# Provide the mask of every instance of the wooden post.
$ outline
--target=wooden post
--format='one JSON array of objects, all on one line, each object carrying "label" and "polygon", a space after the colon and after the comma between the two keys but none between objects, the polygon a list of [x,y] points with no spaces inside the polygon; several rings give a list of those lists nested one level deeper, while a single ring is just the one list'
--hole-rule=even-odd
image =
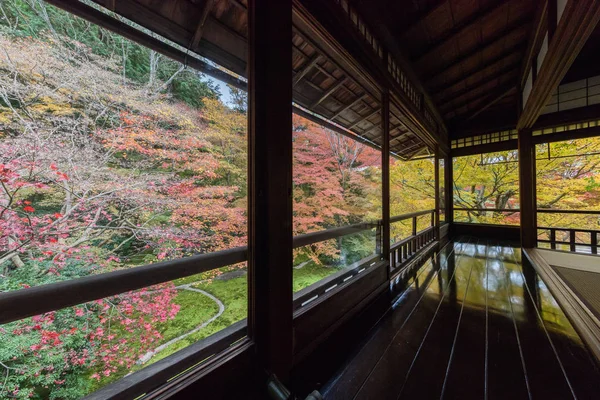
[{"label": "wooden post", "polygon": [[444,194],[445,202],[444,200],[445,210],[445,222],[450,223],[454,222],[453,221],[453,167],[452,158],[449,154],[444,157]]},{"label": "wooden post", "polygon": [[249,149],[249,259],[249,335],[255,341],[259,368],[266,373],[264,378],[273,373],[284,384],[289,382],[293,350],[292,232],[292,19],[292,2],[276,0],[249,0],[248,9],[249,48],[248,63],[249,110],[248,117]]},{"label": "wooden post", "polygon": [[381,116],[383,137],[382,138],[382,219],[382,259],[386,260],[390,262],[390,191],[390,155],[389,146],[390,134],[389,91],[385,88],[382,93],[382,101]]},{"label": "wooden post", "polygon": [[535,171],[535,146],[532,142],[532,133],[531,129],[523,129],[519,131],[518,138],[519,179],[519,187],[521,231],[521,244],[523,248],[531,248],[536,246],[537,240],[536,196]]},{"label": "wooden post", "polygon": [[435,220],[431,222],[434,227],[435,240],[440,240],[440,185],[439,163],[440,157],[440,153],[439,146],[436,146],[435,150],[434,167],[434,177],[435,181],[434,185],[435,195]]}]

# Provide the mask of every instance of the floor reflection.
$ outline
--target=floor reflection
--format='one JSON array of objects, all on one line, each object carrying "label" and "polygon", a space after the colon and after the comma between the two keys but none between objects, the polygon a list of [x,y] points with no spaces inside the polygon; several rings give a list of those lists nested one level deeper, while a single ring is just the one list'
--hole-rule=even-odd
[{"label": "floor reflection", "polygon": [[368,342],[363,350],[371,364],[352,366],[352,376],[337,377],[335,389],[327,390],[326,398],[386,399],[471,398],[592,398],[600,392],[600,373],[579,337],[543,282],[530,266],[521,264],[521,250],[504,244],[466,237],[449,244],[407,279],[390,318],[401,318],[388,335],[388,344]]}]

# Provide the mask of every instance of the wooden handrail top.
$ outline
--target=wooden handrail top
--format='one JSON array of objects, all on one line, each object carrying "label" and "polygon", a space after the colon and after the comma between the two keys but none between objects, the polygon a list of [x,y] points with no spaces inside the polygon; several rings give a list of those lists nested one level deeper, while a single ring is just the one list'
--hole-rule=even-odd
[{"label": "wooden handrail top", "polygon": [[568,214],[579,214],[596,215],[600,215],[600,210],[570,210],[550,209],[537,209],[537,212],[542,213],[547,213]]},{"label": "wooden handrail top", "polygon": [[393,223],[419,216],[430,214],[435,212],[435,209],[429,209],[431,210],[427,210],[409,213],[396,216],[390,218],[390,223]]},{"label": "wooden handrail top", "polygon": [[488,208],[456,208],[456,207],[452,209],[455,211],[481,211],[500,212],[520,212],[520,209],[508,209]]},{"label": "wooden handrail top", "polygon": [[537,229],[540,230],[548,230],[573,232],[592,233],[600,233],[600,230],[582,229],[578,228],[574,228],[554,227],[544,227],[538,226]]},{"label": "wooden handrail top", "polygon": [[[195,255],[190,257],[93,275],[75,279],[7,292],[0,293],[0,325],[36,315],[136,290],[190,276],[227,266],[247,261],[247,247],[243,246],[206,254]],[[293,247],[297,248],[375,228],[381,225],[380,221],[366,222],[300,235],[293,238]],[[434,212],[434,210],[427,210],[393,217],[396,221]],[[15,308],[13,304],[20,304]]]}]

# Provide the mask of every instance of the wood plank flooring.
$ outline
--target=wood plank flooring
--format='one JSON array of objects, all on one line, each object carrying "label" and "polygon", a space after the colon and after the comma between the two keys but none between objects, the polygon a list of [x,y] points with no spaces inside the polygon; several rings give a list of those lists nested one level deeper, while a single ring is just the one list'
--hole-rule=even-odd
[{"label": "wood plank flooring", "polygon": [[322,390],[326,399],[536,399],[600,398],[600,371],[570,323],[534,270],[521,264],[520,249],[472,238],[462,238],[445,247],[420,268],[394,305],[394,309],[374,330],[363,346]]}]

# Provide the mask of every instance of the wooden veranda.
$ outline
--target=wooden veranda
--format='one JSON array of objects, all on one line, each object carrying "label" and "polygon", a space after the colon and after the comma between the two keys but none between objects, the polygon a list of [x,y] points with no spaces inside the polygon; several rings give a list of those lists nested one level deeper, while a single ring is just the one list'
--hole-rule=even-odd
[{"label": "wooden veranda", "polygon": [[[405,298],[430,319],[407,322],[422,336],[408,338],[414,346],[436,346],[425,340],[440,308],[447,317],[435,326],[449,330],[442,352],[449,355],[424,398],[443,397],[445,390],[460,399],[457,382],[448,381],[453,357],[460,357],[460,367],[488,359],[487,346],[467,355],[465,343],[457,341],[461,317],[478,324],[489,319],[497,332],[517,332],[516,342],[494,343],[491,351],[501,354],[504,344],[511,351],[506,365],[544,372],[533,356],[525,363],[521,346],[532,355],[539,338],[562,396],[593,397],[596,386],[600,323],[566,287],[536,253],[538,228],[537,211],[535,144],[600,136],[600,86],[592,79],[600,75],[600,1],[590,0],[417,0],[409,2],[386,0],[88,0],[45,0],[51,4],[115,32],[234,87],[247,90],[249,150],[248,246],[18,291],[0,294],[0,324],[242,262],[248,262],[248,319],[89,395],[98,399],[155,398],[304,398],[315,389],[325,389],[326,398],[395,398],[417,396],[428,375],[424,369],[411,372],[412,363],[425,367],[418,351],[389,365],[381,360],[404,355],[398,336],[411,315],[396,314]],[[295,237],[292,233],[292,123],[293,112],[382,152],[381,219]],[[520,225],[515,227],[454,223],[452,157],[517,149],[518,153]],[[368,230],[377,232],[378,253],[294,295],[292,288],[292,249]],[[436,208],[399,216],[390,216],[389,157],[408,161],[430,156],[448,166],[435,174]],[[506,311],[515,304],[506,293],[494,292],[500,311],[495,314],[481,298],[466,308],[456,298],[455,270],[489,272],[493,263],[510,267],[525,281],[521,298],[528,308],[520,313]],[[526,290],[539,291],[539,278],[547,284],[575,328],[559,332],[546,329],[547,319],[536,325],[540,302]],[[517,396],[547,393],[533,377],[531,387],[524,369],[511,393]],[[398,243],[390,243],[390,223],[412,220],[413,234]],[[407,370],[405,382],[382,382],[395,364]],[[452,266],[441,261],[463,248],[476,249]],[[568,375],[577,373],[576,357],[581,357],[589,371],[573,384]],[[590,230],[590,258],[598,252],[598,231]],[[503,258],[501,251],[520,254],[520,247],[529,261]],[[547,241],[552,248],[567,243],[575,251],[575,239],[562,243],[553,235]],[[424,217],[431,221],[425,229],[417,232],[416,217]],[[565,90],[567,84],[586,82],[575,91]],[[470,331],[474,341],[487,343],[487,338]],[[486,249],[477,262],[477,241]],[[506,276],[497,284],[518,286]],[[526,263],[544,265],[533,273]],[[488,374],[480,362],[476,376]],[[354,387],[353,376],[359,376],[363,386]],[[431,286],[419,304],[416,296]],[[377,361],[364,355],[373,348]],[[490,292],[487,285],[470,287]],[[480,391],[463,398],[479,398]]]}]

